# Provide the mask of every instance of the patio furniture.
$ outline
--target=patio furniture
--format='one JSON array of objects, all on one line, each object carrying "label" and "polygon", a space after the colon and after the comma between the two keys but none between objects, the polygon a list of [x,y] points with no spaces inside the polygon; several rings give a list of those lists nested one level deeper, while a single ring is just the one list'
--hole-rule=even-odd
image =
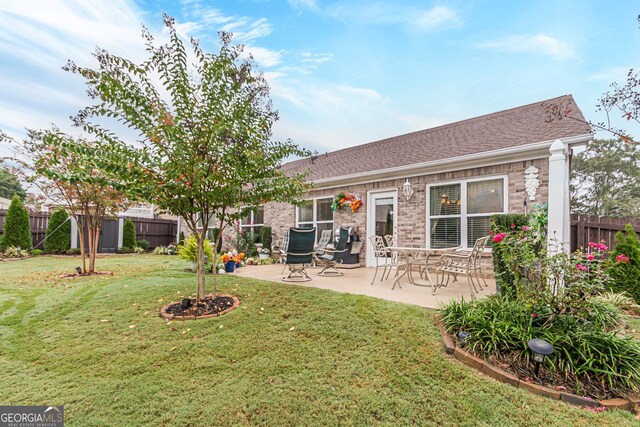
[{"label": "patio furniture", "polygon": [[[315,248],[315,254],[318,255],[323,255],[329,245],[330,239],[331,241],[332,230],[328,229],[329,230],[323,230],[319,241]],[[316,262],[316,260],[314,260],[314,265]]]},{"label": "patio furniture", "polygon": [[[486,245],[490,237],[489,235],[476,240],[472,251],[459,250],[453,253],[443,255],[440,259],[436,271],[436,284],[433,288],[434,295],[437,287],[446,287],[452,275],[454,276],[454,281],[456,281],[458,275],[464,275],[468,277],[469,286],[472,298],[476,298],[474,294],[480,292],[476,287],[477,280],[479,289],[483,290],[480,280],[480,276],[486,287],[487,286],[482,269],[480,259]],[[445,284],[444,277],[447,272],[447,279]],[[440,274],[443,275],[439,280]]]},{"label": "patio furniture", "polygon": [[384,279],[388,266],[390,266],[389,259],[390,251],[385,247],[383,237],[378,235],[372,235],[370,239],[374,253],[374,257],[376,261],[376,269],[371,284],[373,284],[377,275],[378,269],[381,265],[380,264],[380,258],[384,258],[384,269],[382,274],[381,281]]},{"label": "patio furniture", "polygon": [[[286,256],[286,252],[289,242],[289,229],[285,229],[283,233],[282,241],[276,240],[271,248],[271,254],[278,255],[278,259],[279,263],[284,263]],[[282,273],[283,274],[287,264],[283,265]]]},{"label": "patio furniture", "polygon": [[344,274],[337,269],[337,265],[343,261],[343,256],[346,251],[346,247],[349,237],[349,230],[342,227],[339,230],[339,236],[334,249],[330,248],[325,248],[324,254],[316,255],[316,262],[323,268],[318,275],[323,276],[341,276]]},{"label": "patio furniture", "polygon": [[312,280],[306,272],[306,265],[312,263],[313,259],[316,228],[290,228],[288,244],[285,254],[285,265],[289,267],[290,272],[288,276],[281,279],[286,282],[299,282]]},{"label": "patio furniture", "polygon": [[[401,275],[397,275],[393,285],[392,290],[397,286],[401,288],[400,282],[403,277],[407,276],[409,283],[416,286],[435,287],[433,282],[429,273],[429,268],[439,264],[433,261],[436,257],[450,253],[458,249],[458,247],[433,249],[420,247],[408,247],[390,246],[386,248],[393,253],[397,253],[399,261],[398,272],[402,271]],[[427,282],[420,282],[416,281],[413,275],[414,269],[417,269],[421,278],[425,277]]]}]

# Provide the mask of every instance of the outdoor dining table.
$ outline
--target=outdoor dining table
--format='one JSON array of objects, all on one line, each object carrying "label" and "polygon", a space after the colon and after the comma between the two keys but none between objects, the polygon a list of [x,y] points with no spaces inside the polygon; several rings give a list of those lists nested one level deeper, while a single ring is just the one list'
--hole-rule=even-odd
[{"label": "outdoor dining table", "polygon": [[[433,287],[434,284],[429,274],[428,262],[431,255],[437,255],[453,251],[461,247],[441,248],[436,249],[421,247],[393,246],[388,246],[387,249],[392,253],[396,254],[404,260],[402,265],[403,269],[402,273],[397,276],[392,287],[392,291],[397,285],[400,289],[400,281],[403,277],[407,276],[409,283],[416,286]],[[414,278],[412,272],[412,266],[424,267],[424,271],[427,282],[417,282]],[[400,265],[396,266],[399,270]]]}]

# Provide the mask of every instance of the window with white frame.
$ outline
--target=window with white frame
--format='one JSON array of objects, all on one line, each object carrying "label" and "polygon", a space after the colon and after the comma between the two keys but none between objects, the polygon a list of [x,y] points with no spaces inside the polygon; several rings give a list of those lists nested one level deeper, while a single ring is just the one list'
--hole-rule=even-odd
[{"label": "window with white frame", "polygon": [[307,200],[297,208],[297,217],[296,226],[302,228],[316,228],[316,243],[321,235],[323,230],[331,230],[333,235],[333,211],[331,207],[333,201],[332,197]]},{"label": "window with white frame", "polygon": [[506,177],[493,177],[484,179],[442,183],[428,185],[427,191],[429,195],[428,204],[428,239],[430,248],[443,248],[459,246],[469,248],[473,247],[476,239],[488,235],[490,230],[489,221],[491,215],[505,213],[507,209],[506,196]]},{"label": "window with white frame", "polygon": [[247,215],[241,218],[240,223],[240,227],[246,231],[253,231],[257,243],[258,242],[260,234],[261,229],[264,224],[264,207],[265,206],[261,205],[254,209],[256,210],[249,211]]}]

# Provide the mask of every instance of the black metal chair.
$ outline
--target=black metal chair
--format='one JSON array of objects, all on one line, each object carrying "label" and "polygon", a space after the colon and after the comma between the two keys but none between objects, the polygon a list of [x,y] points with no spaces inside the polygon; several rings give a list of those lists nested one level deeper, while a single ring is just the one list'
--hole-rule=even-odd
[{"label": "black metal chair", "polygon": [[337,265],[343,261],[343,256],[346,251],[346,247],[349,237],[349,229],[342,227],[339,230],[339,236],[334,249],[327,247],[321,255],[316,255],[317,264],[323,269],[317,274],[321,276],[341,276],[344,274],[337,269]]},{"label": "black metal chair", "polygon": [[285,265],[289,267],[290,272],[288,276],[281,279],[286,282],[300,282],[312,280],[306,272],[306,265],[312,263],[313,259],[316,228],[291,228],[289,232],[289,240],[285,254],[286,258]]}]

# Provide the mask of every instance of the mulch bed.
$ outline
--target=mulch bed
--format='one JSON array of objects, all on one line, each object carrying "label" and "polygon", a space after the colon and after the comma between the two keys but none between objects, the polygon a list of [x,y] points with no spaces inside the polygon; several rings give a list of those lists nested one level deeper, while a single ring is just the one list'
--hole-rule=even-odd
[{"label": "mulch bed", "polygon": [[216,317],[220,316],[238,307],[240,303],[236,297],[225,295],[220,295],[216,296],[208,296],[202,301],[196,304],[196,299],[189,299],[189,307],[183,307],[183,302],[174,302],[166,305],[161,309],[160,316],[166,319],[183,320],[192,320]]},{"label": "mulch bed", "polygon": [[62,278],[69,278],[82,277],[86,277],[98,275],[113,275],[113,272],[109,271],[96,271],[94,272],[89,274],[88,272],[87,274],[81,273],[73,273],[63,274],[57,277]]}]

